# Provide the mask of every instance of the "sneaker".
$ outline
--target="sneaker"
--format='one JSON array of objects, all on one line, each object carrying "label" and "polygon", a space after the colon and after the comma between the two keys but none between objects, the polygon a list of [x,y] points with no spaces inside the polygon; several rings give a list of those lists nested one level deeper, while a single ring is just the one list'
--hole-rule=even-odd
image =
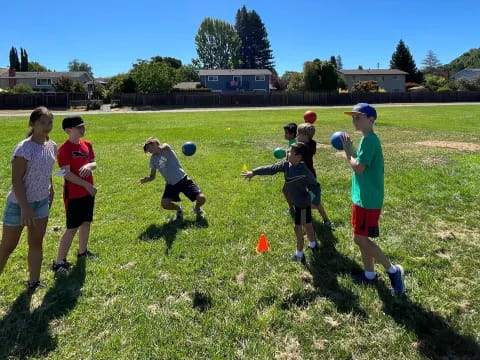
[{"label": "sneaker", "polygon": [[388,273],[388,274],[394,293],[398,296],[402,295],[405,291],[404,274],[404,270],[402,266],[400,265],[395,265],[395,266],[397,270],[394,274]]},{"label": "sneaker", "polygon": [[51,270],[57,274],[64,273],[65,273],[70,269],[71,265],[70,263],[69,263],[65,260],[59,262],[53,261],[53,262]]},{"label": "sneaker", "polygon": [[29,291],[34,291],[38,288],[45,288],[47,286],[46,284],[39,281],[32,282],[28,281],[27,280],[26,285]]},{"label": "sneaker", "polygon": [[363,272],[359,274],[352,274],[352,278],[355,283],[363,285],[369,285],[367,286],[374,285],[378,282],[378,276],[376,275],[374,279],[369,279],[366,277],[364,272]]},{"label": "sneaker", "polygon": [[78,253],[77,256],[79,258],[86,257],[84,258],[95,259],[96,257],[96,255],[91,252],[87,249],[86,250],[86,251],[82,253]]},{"label": "sneaker", "polygon": [[304,255],[300,258],[295,254],[289,259],[293,262],[301,262],[302,264],[305,263],[305,257]]},{"label": "sneaker", "polygon": [[314,253],[318,252],[319,250],[319,246],[317,242],[315,246],[316,247],[311,248],[313,247],[308,246],[309,249]]},{"label": "sneaker", "polygon": [[323,223],[324,227],[325,227],[330,230],[333,230],[334,226],[332,222],[328,219],[324,220]]},{"label": "sneaker", "polygon": [[193,206],[193,211],[196,215],[197,217],[204,218],[206,214],[204,210],[202,208],[198,208],[195,206]]},{"label": "sneaker", "polygon": [[178,221],[182,221],[183,219],[183,211],[181,207],[178,210],[177,208],[175,220]]}]

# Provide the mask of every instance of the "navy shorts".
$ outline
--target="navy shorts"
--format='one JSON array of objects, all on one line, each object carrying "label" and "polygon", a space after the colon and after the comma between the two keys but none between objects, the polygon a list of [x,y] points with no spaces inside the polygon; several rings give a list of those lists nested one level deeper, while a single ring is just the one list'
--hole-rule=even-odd
[{"label": "navy shorts", "polygon": [[181,201],[179,194],[182,193],[193,202],[196,198],[201,192],[200,188],[187,176],[186,176],[180,180],[180,181],[173,185],[167,184],[163,194],[162,199],[169,199],[176,202]]},{"label": "navy shorts", "polygon": [[311,207],[304,208],[300,208],[296,206],[294,206],[295,214],[295,225],[299,225],[310,224],[312,220],[311,211]]},{"label": "navy shorts", "polygon": [[66,212],[66,223],[67,229],[71,229],[78,228],[84,222],[92,222],[93,218],[94,202],[95,198],[89,195],[81,198],[69,199],[68,202]]}]

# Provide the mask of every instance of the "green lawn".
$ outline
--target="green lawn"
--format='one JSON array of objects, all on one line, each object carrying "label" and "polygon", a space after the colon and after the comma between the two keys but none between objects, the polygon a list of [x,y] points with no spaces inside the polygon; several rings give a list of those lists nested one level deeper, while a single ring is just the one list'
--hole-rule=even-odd
[{"label": "green lawn", "polygon": [[[11,257],[0,279],[0,358],[103,359],[397,359],[480,358],[480,180],[480,152],[414,144],[421,141],[447,141],[480,144],[480,105],[452,106],[378,108],[379,117],[376,129],[383,143],[386,169],[386,196],[379,243],[394,262],[402,263],[406,271],[407,295],[396,299],[388,291],[388,278],[379,267],[382,280],[376,289],[354,285],[349,274],[360,269],[361,258],[351,239],[350,171],[345,161],[329,144],[329,135],[338,129],[350,132],[355,144],[359,139],[343,109],[319,109],[315,139],[320,145],[314,162],[322,185],[324,206],[337,228],[332,234],[324,229],[316,212],[314,224],[322,250],[314,256],[307,252],[307,267],[287,261],[294,251],[295,238],[281,190],[283,176],[255,177],[248,183],[239,176],[244,163],[250,168],[275,162],[272,149],[285,145],[282,126],[290,121],[301,122],[304,110],[85,115],[88,139],[92,140],[99,165],[94,174],[98,191],[89,249],[99,254],[98,260],[79,263],[67,276],[55,281],[50,270],[64,226],[61,179],[55,177],[56,196],[45,241],[42,278],[49,286],[28,296],[22,283],[27,279],[25,238]],[[196,223],[189,201],[181,201],[186,211],[183,225],[170,221],[174,214],[159,207],[164,181],[159,175],[153,183],[137,186],[138,179],[149,174],[148,157],[142,150],[142,142],[152,134],[176,149],[183,167],[207,196],[206,221]],[[9,157],[14,146],[27,131],[27,117],[0,118],[0,198],[4,199],[10,184]],[[260,234],[265,232],[272,251],[260,255],[254,251]],[[180,153],[183,141],[195,141],[198,153],[189,158]],[[60,115],[54,119],[53,139],[60,145],[64,140]],[[76,238],[68,260],[76,263]]]}]

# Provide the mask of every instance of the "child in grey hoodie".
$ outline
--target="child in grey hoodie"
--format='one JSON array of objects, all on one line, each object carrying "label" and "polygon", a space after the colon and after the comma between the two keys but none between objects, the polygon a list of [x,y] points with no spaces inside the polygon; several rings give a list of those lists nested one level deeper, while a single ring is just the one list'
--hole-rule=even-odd
[{"label": "child in grey hoodie", "polygon": [[304,229],[309,240],[309,248],[315,251],[318,249],[311,220],[311,204],[318,205],[320,202],[320,185],[303,161],[307,154],[308,149],[304,143],[298,142],[291,145],[290,149],[287,154],[287,159],[269,166],[258,167],[251,171],[243,171],[242,176],[247,179],[257,175],[273,175],[279,172],[284,172],[286,190],[290,193],[294,204],[295,218],[294,230],[296,235],[297,243],[296,253],[292,258],[293,261],[305,261],[303,250],[304,246],[303,229]]}]

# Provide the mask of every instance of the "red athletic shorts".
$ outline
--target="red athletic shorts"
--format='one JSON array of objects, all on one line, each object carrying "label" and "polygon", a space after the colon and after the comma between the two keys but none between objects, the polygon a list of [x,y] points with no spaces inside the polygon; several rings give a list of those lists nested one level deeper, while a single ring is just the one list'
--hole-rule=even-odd
[{"label": "red athletic shorts", "polygon": [[381,213],[381,209],[366,209],[359,206],[355,204],[352,204],[352,212],[351,223],[353,226],[353,230],[354,234],[371,237],[374,238],[379,236],[379,228],[378,224],[380,215]]}]

